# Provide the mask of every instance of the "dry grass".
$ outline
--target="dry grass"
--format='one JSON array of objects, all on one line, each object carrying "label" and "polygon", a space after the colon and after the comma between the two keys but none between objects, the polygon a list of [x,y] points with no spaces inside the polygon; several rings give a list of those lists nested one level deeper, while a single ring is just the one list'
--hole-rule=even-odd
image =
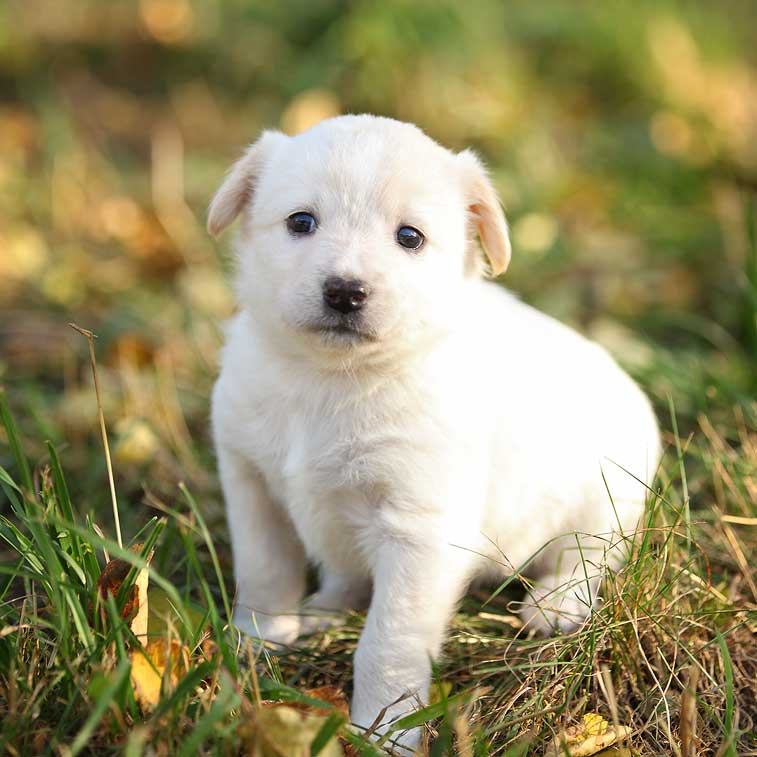
[{"label": "dry grass", "polygon": [[[746,557],[755,551],[753,495],[757,458],[752,454],[756,438],[742,417],[724,430],[704,419],[682,448],[672,438],[656,494],[651,492],[646,521],[629,564],[606,580],[603,605],[577,634],[545,640],[526,636],[512,613],[520,588],[510,584],[495,596],[479,589],[468,596],[454,619],[444,656],[437,664],[437,702],[419,713],[434,754],[537,754],[563,729],[591,711],[633,729],[628,743],[636,754],[745,754],[752,748],[757,710],[754,693],[757,659],[754,577]],[[0,535],[7,546],[0,636],[2,745],[9,754],[97,752],[114,748],[140,754],[148,742],[159,753],[234,753],[254,749],[273,726],[259,714],[266,700],[298,700],[317,687],[335,687],[349,694],[352,658],[363,618],[354,616],[342,627],[306,639],[298,649],[248,662],[253,650],[238,648],[227,633],[224,581],[229,579],[225,547],[219,562],[204,519],[186,488],[170,507],[152,494],[150,502],[164,511],[132,539],[153,549],[151,636],[181,640],[188,658],[177,682],[167,687],[155,712],[142,712],[129,685],[129,650],[137,643],[117,608],[121,595],[104,604],[96,589],[105,549],[139,566],[141,558],[103,537],[94,523],[77,521],[54,448],[34,469],[25,462],[20,437],[3,400],[7,442],[15,460],[15,479],[3,471],[2,485],[15,517],[0,519]],[[336,714],[329,727],[346,735],[343,718]]]}]

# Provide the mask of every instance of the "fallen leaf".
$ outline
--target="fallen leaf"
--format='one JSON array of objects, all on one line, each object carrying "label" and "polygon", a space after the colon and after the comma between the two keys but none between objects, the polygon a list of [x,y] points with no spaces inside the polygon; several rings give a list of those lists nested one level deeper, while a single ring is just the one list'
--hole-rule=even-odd
[{"label": "fallen leaf", "polygon": [[585,714],[579,724],[568,727],[556,736],[545,752],[545,757],[589,757],[626,738],[630,735],[631,729],[625,726],[614,727],[599,714],[591,712]]},{"label": "fallen leaf", "polygon": [[144,419],[133,418],[129,419],[122,419],[116,426],[117,439],[114,454],[114,459],[118,464],[140,466],[145,465],[154,460],[160,448],[160,441],[148,422]]},{"label": "fallen leaf", "polygon": [[160,698],[163,682],[166,678],[171,688],[177,684],[180,676],[188,669],[188,649],[178,641],[173,640],[169,642],[163,638],[146,644],[143,651],[139,649],[132,650],[129,655],[132,663],[131,672],[131,680],[137,702],[144,711],[150,711],[156,706]]},{"label": "fallen leaf", "polygon": [[[121,612],[122,618],[128,621],[131,629],[140,642],[144,644],[147,638],[148,620],[148,591],[149,573],[148,568],[140,569],[134,583],[130,590]],[[113,559],[106,564],[97,582],[98,590],[101,597],[106,598],[109,594],[116,597],[133,566],[129,562],[119,559]],[[131,550],[139,554],[142,545],[134,545]],[[152,551],[147,558],[148,564],[152,558]]]},{"label": "fallen leaf", "polygon": [[[252,754],[256,757],[310,757],[311,745],[323,726],[328,716],[328,711],[321,710],[321,715],[285,704],[280,706],[258,708],[256,718]],[[336,734],[323,746],[319,754],[325,757],[342,757],[343,752]]]},{"label": "fallen leaf", "polygon": [[681,697],[680,720],[681,757],[696,757],[697,751],[696,746],[697,712],[696,690],[699,676],[699,668],[693,663],[689,669],[686,687]]},{"label": "fallen leaf", "polygon": [[131,630],[139,641],[143,644],[147,642],[148,622],[148,592],[149,570],[146,568],[139,571],[136,578],[134,586],[137,592],[137,610],[131,622]]},{"label": "fallen leaf", "polygon": [[[308,697],[330,705],[338,712],[349,718],[349,704],[343,691],[337,687],[331,686],[323,686],[305,690],[303,694]],[[265,701],[261,703],[262,708],[271,709],[285,707],[304,713],[321,715],[325,718],[331,714],[331,709],[320,707],[299,701],[280,701]]]},{"label": "fallen leaf", "polygon": [[139,370],[150,366],[154,360],[155,348],[142,334],[135,332],[128,332],[120,335],[109,343],[105,355],[105,363],[111,367],[119,369],[125,366],[135,370]]},{"label": "fallen leaf", "polygon": [[603,717],[596,713],[591,712],[585,714],[583,717],[583,726],[586,734],[594,736],[605,734],[609,726],[608,722]]},{"label": "fallen leaf", "polygon": [[[306,696],[330,704],[334,709],[342,714],[349,719],[349,704],[344,693],[340,688],[333,686],[323,686],[315,688],[309,689],[304,692]],[[306,705],[310,711],[315,712],[329,714],[328,711],[311,707]]]},{"label": "fallen leaf", "polygon": [[430,693],[428,704],[431,705],[435,704],[449,697],[452,690],[452,683],[448,681],[444,681],[437,685],[432,686]]},{"label": "fallen leaf", "polygon": [[[332,708],[324,708],[304,702],[266,701],[262,702],[252,729],[252,753],[257,757],[296,757],[310,755],[310,745],[326,721],[336,713],[342,716],[344,722],[349,723],[349,703],[344,693],[340,688],[332,686],[323,686],[303,691],[305,696],[329,704]],[[348,744],[335,734],[318,754],[335,755],[351,754]],[[267,713],[279,713],[273,716]]]}]

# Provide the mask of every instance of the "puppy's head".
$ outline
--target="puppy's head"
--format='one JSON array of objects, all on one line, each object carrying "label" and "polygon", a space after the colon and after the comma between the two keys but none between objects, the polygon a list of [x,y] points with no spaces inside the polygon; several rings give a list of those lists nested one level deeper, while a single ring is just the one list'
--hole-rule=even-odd
[{"label": "puppy's head", "polygon": [[237,248],[239,259],[238,294],[242,305],[250,310],[257,321],[316,350],[338,351],[415,346],[448,327],[455,309],[455,299],[468,279],[481,275],[480,255],[474,240],[479,236],[495,276],[506,269],[510,256],[507,227],[495,192],[478,158],[469,150],[456,155],[438,145],[414,126],[389,119],[363,115],[332,118],[295,137],[266,131],[232,168],[209,207],[208,229],[218,235],[241,213],[242,223]]}]

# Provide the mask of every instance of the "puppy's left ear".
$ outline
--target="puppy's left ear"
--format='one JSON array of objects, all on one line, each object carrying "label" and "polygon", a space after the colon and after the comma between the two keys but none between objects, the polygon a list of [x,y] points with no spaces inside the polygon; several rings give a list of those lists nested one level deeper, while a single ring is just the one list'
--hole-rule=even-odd
[{"label": "puppy's left ear", "polygon": [[496,276],[506,271],[511,257],[511,249],[507,224],[500,201],[483,164],[472,150],[465,150],[456,156],[461,168],[466,192],[467,207],[489,262],[492,275]]},{"label": "puppy's left ear", "polygon": [[259,176],[266,162],[277,147],[288,139],[283,133],[276,131],[265,131],[256,142],[248,147],[243,155],[230,169],[225,179],[212,200],[208,212],[207,229],[212,236],[217,236],[229,226],[252,199]]}]

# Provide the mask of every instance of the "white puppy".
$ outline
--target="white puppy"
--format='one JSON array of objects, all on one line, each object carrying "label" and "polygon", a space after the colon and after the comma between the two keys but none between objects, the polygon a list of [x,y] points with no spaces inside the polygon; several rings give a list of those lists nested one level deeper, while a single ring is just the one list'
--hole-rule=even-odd
[{"label": "white puppy", "polygon": [[241,311],[231,322],[212,408],[213,427],[232,540],[237,591],[236,626],[250,634],[287,645],[313,626],[303,605],[307,562],[318,566],[322,585],[305,607],[338,610],[371,604],[355,658],[353,722],[368,727],[386,706],[385,725],[428,696],[431,659],[439,653],[450,615],[472,579],[482,575],[499,578],[527,564],[536,584],[522,611],[525,620],[541,632],[574,630],[592,610],[602,569],[622,562],[659,457],[658,427],[646,397],[604,350],[483,279],[476,237],[480,238],[494,275],[504,271],[511,256],[507,228],[494,190],[478,158],[469,151],[453,155],[411,125],[362,114],[330,119],[295,137],[267,131],[233,167],[210,206],[208,229],[217,235],[239,215],[237,294]]}]

